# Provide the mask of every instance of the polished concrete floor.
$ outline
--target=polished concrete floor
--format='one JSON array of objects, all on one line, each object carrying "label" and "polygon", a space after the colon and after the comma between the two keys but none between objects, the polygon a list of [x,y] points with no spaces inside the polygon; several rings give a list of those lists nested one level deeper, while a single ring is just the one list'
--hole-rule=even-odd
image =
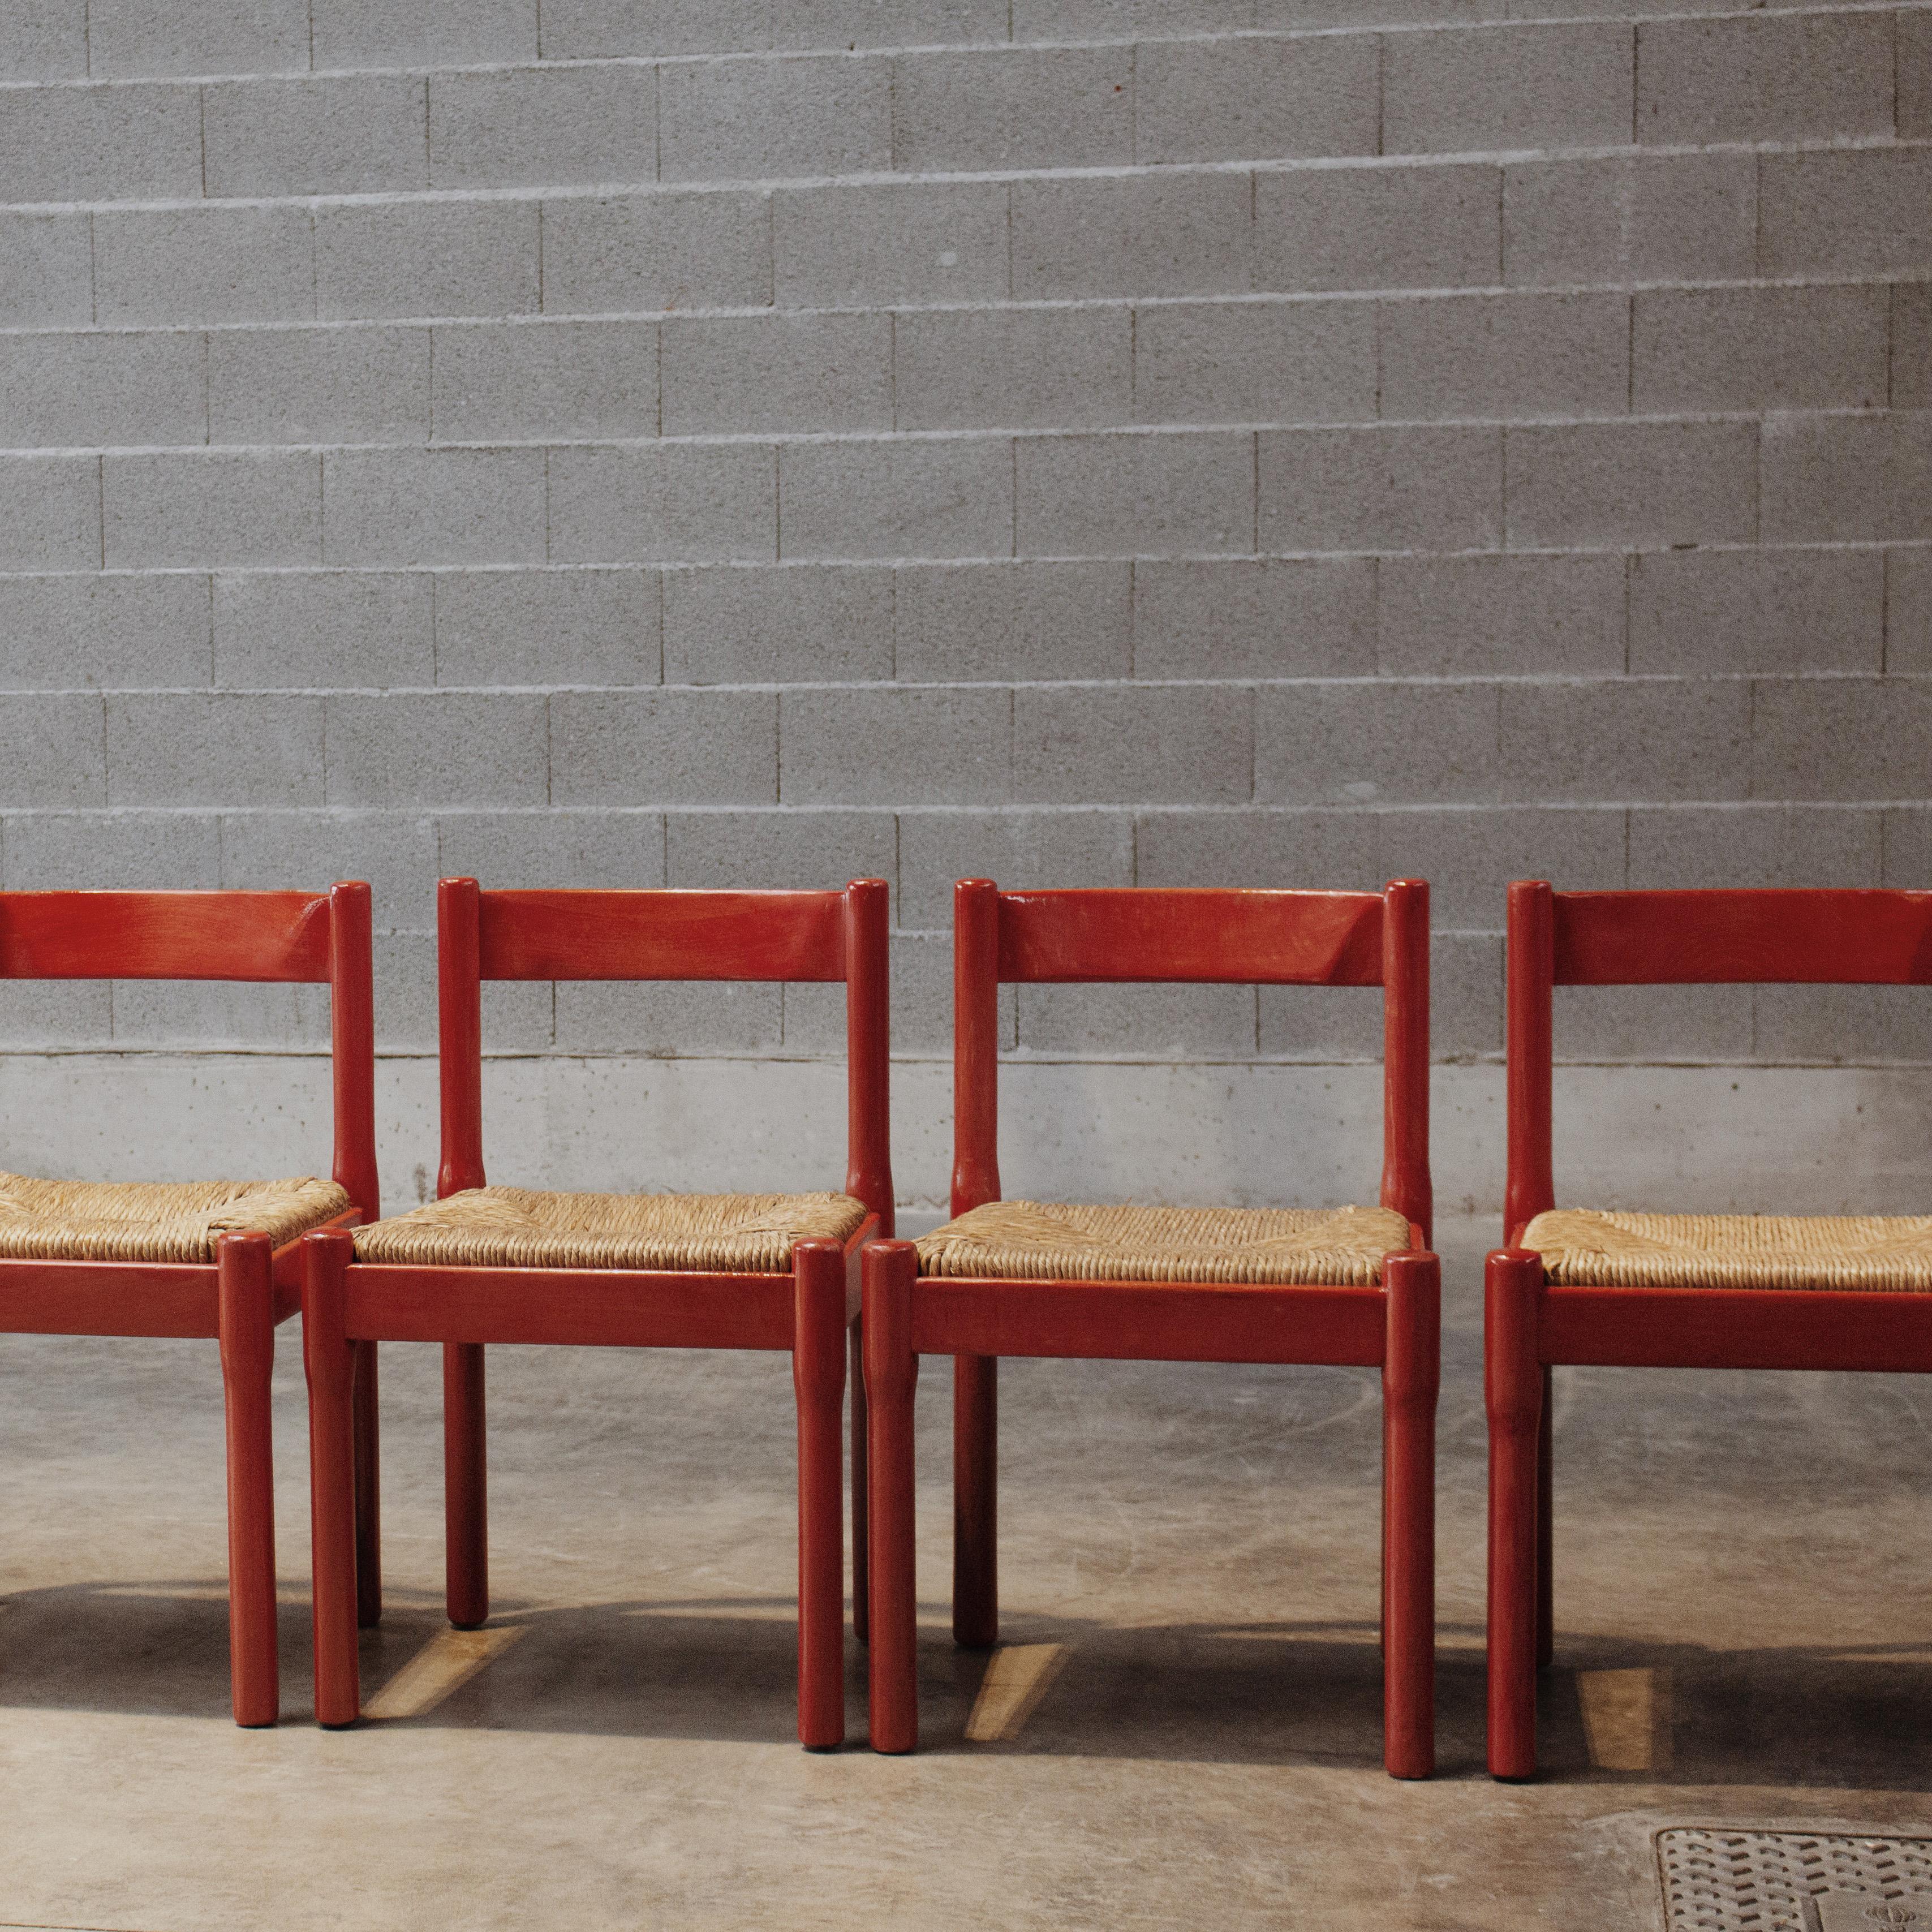
[{"label": "polished concrete floor", "polygon": [[1450,1304],[1442,1415],[1440,1775],[1398,1786],[1379,1771],[1376,1389],[1358,1371],[1012,1363],[1003,1372],[1004,1652],[988,1664],[950,1646],[944,1365],[927,1365],[922,1421],[924,1749],[890,1761],[865,1750],[862,1653],[850,1649],[850,1745],[820,1756],[793,1745],[791,1416],[782,1358],[495,1350],[491,1384],[495,1618],[474,1638],[441,1624],[438,1381],[429,1350],[385,1352],[386,1617],[363,1654],[372,1718],[352,1732],[322,1733],[308,1716],[307,1520],[298,1336],[282,1331],[278,1383],[284,1717],[279,1730],[242,1733],[227,1722],[220,1402],[213,1345],[6,1339],[0,1358],[0,1924],[212,1932],[214,1928],[1658,1928],[1658,1830],[1714,1822],[1932,1833],[1932,1384],[1908,1378],[1567,1372],[1558,1378],[1558,1658],[1544,1697],[1544,1776],[1499,1787],[1481,1773],[1482,1435],[1476,1270],[1487,1227],[1444,1229]]}]

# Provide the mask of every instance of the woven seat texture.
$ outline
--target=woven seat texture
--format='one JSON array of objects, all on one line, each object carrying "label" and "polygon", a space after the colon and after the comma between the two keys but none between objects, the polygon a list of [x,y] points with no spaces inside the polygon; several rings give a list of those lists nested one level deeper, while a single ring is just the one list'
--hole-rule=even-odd
[{"label": "woven seat texture", "polygon": [[106,1183],[48,1180],[0,1173],[0,1258],[182,1262],[212,1262],[217,1235],[236,1230],[266,1232],[278,1247],[349,1209],[352,1204],[346,1191],[334,1183],[308,1177],[256,1182]]},{"label": "woven seat texture", "polygon": [[634,1195],[536,1192],[500,1186],[460,1192],[405,1214],[356,1230],[356,1254],[359,1261],[416,1265],[613,1269],[774,1274],[790,1271],[793,1245],[806,1240],[846,1240],[860,1226],[867,1211],[861,1202],[842,1193]]},{"label": "woven seat texture", "polygon": [[1542,1253],[1547,1280],[1565,1285],[1932,1292],[1932,1216],[1876,1217],[1672,1215],[1570,1209],[1545,1211],[1529,1222],[1521,1245]]},{"label": "woven seat texture", "polygon": [[1034,1203],[1016,1200],[988,1203],[932,1232],[917,1242],[921,1272],[927,1276],[1040,1280],[1106,1280],[1370,1286],[1380,1282],[1384,1254],[1409,1246],[1409,1226],[1400,1214],[1379,1208],[1351,1207],[1331,1210],[1200,1209]]}]

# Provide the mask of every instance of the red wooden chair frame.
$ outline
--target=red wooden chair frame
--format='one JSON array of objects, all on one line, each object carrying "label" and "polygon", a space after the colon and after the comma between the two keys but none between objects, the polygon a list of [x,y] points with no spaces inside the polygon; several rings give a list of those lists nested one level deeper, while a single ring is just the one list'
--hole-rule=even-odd
[{"label": "red wooden chair frame", "polygon": [[988,1647],[997,1642],[996,1374],[1000,1355],[1376,1366],[1383,1369],[1384,1404],[1384,1652],[1387,1665],[1385,1762],[1392,1775],[1424,1777],[1433,1769],[1433,1436],[1439,1360],[1439,1271],[1430,1241],[1428,889],[1423,881],[1392,882],[1384,893],[1136,889],[1001,892],[991,880],[965,880],[956,887],[955,1216],[1001,1196],[997,1147],[999,985],[1129,980],[1384,987],[1384,1164],[1380,1196],[1411,1222],[1410,1251],[1388,1257],[1381,1287],[921,1278],[913,1244],[880,1242],[865,1261],[864,1354],[869,1412],[872,1525],[870,1689],[874,1748],[906,1752],[916,1744],[913,1410],[920,1355],[955,1356],[953,1630],[962,1646]]},{"label": "red wooden chair frame", "polygon": [[[331,989],[333,1076],[333,1175],[355,1204],[333,1226],[376,1217],[380,1211],[375,1154],[370,898],[366,884],[338,883],[326,895],[296,892],[46,892],[0,893],[0,977],[16,980],[124,979],[328,984]],[[279,1704],[270,1387],[276,1327],[299,1306],[298,1243],[274,1250],[266,1232],[220,1234],[213,1263],[0,1259],[0,1332],[218,1339],[226,1408],[232,1700],[236,1722],[253,1727],[275,1724]],[[360,1533],[370,1534],[374,1460],[374,1364],[358,1358],[352,1428],[364,1469]]]},{"label": "red wooden chair frame", "polygon": [[1517,881],[1509,888],[1508,926],[1508,1246],[1490,1255],[1486,1270],[1485,1382],[1490,1443],[1488,1766],[1498,1778],[1527,1778],[1535,1772],[1535,1676],[1553,1653],[1550,1380],[1551,1365],[1932,1371],[1932,1296],[1914,1293],[1548,1285],[1540,1255],[1518,1246],[1528,1222],[1556,1204],[1552,1168],[1552,986],[1790,983],[1932,984],[1932,892],[1876,889],[1556,892],[1545,881]]},{"label": "red wooden chair frame", "polygon": [[[859,1312],[860,1251],[893,1222],[889,1138],[888,886],[874,879],[824,892],[481,890],[474,878],[452,878],[439,884],[440,1055],[442,1144],[438,1198],[482,1186],[481,985],[484,980],[705,980],[845,982],[848,1042],[848,1191],[869,1210],[850,1240],[800,1242],[785,1274],[356,1264],[346,1234],[322,1234],[309,1244],[304,1343],[310,1388],[317,1718],[326,1726],[352,1724],[359,1712],[350,1399],[351,1346],[382,1340],[442,1343],[445,1410],[447,1612],[457,1628],[474,1628],[488,1617],[484,1346],[495,1342],[774,1350],[792,1353],[798,1406],[800,1586],[800,1737],[813,1748],[841,1742],[844,1726],[842,1420],[848,1334]],[[864,1418],[856,1333],[852,1334],[856,1603],[865,1602]]]}]

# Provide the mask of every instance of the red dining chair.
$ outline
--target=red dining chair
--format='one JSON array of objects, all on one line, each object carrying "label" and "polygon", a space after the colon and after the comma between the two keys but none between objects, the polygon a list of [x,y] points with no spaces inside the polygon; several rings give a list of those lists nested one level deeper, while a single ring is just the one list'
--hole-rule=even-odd
[{"label": "red dining chair", "polygon": [[1932,1371],[1932,1217],[1714,1216],[1557,1209],[1552,1165],[1552,986],[1767,983],[1932,984],[1932,893],[1883,889],[1556,892],[1544,881],[1520,881],[1510,886],[1508,922],[1508,1246],[1490,1255],[1486,1269],[1485,1381],[1490,1434],[1488,1757],[1493,1776],[1520,1780],[1535,1772],[1536,1673],[1552,1656],[1551,1365]]},{"label": "red dining chair", "polygon": [[[0,1333],[218,1339],[226,1411],[232,1702],[238,1725],[274,1725],[279,1704],[270,1387],[276,1327],[299,1305],[298,1237],[316,1227],[344,1228],[379,1214],[374,1139],[370,898],[366,884],[340,883],[325,895],[299,892],[10,892],[0,894],[0,977],[11,980],[98,979],[325,983],[331,988],[334,1134],[333,1180],[304,1177],[268,1182],[103,1183],[0,1176]],[[361,1351],[344,1370],[352,1386],[351,1448],[363,1478],[350,1518],[351,1538],[373,1534],[375,1396],[374,1351]]]},{"label": "red dining chair", "polygon": [[[995,1438],[997,1358],[1003,1355],[1375,1366],[1382,1369],[1384,1406],[1384,1614],[1385,1763],[1391,1775],[1422,1778],[1433,1770],[1433,1457],[1439,1354],[1439,1264],[1430,1251],[1428,888],[1422,881],[1394,881],[1382,893],[1138,889],[1001,892],[990,880],[968,880],[956,891],[954,1220],[916,1244],[883,1240],[864,1261],[864,1354],[870,1429],[872,1532],[870,1688],[873,1748],[903,1753],[916,1744],[913,1411],[920,1355],[955,1357],[953,1636],[970,1648],[997,1642]],[[1383,987],[1385,1074],[1382,1208],[1320,1211],[1096,1208],[1003,1201],[997,1149],[998,990],[1000,984],[1110,981],[1249,982]]]},{"label": "red dining chair", "polygon": [[[893,1226],[888,1112],[887,886],[856,880],[841,892],[482,891],[472,878],[442,880],[438,896],[442,1157],[436,1202],[356,1233],[327,1231],[308,1243],[304,1346],[310,1387],[317,1718],[326,1726],[352,1724],[358,1714],[351,1350],[380,1339],[443,1343],[447,1613],[460,1629],[488,1619],[484,1350],[491,1342],[772,1350],[792,1354],[798,1418],[800,1546],[800,1737],[812,1748],[840,1743],[844,1728],[842,1410],[862,1246]],[[481,988],[483,981],[668,980],[844,982],[849,1062],[845,1192],[813,1195],[630,1195],[539,1192],[485,1185],[482,1138]],[[865,1600],[864,1408],[852,1336],[855,1602]]]}]

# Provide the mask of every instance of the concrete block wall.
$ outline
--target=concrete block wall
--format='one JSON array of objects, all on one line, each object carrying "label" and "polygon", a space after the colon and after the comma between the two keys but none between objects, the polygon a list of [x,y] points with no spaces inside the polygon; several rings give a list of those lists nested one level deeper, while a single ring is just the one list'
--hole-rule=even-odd
[{"label": "concrete block wall", "polygon": [[[496,884],[829,885],[875,873],[893,884],[903,1190],[914,1204],[944,1197],[950,882],[1372,884],[1397,872],[1434,880],[1444,1120],[1487,1138],[1451,1157],[1457,1198],[1493,1204],[1503,884],[1532,872],[1568,886],[1932,881],[1932,7],[1700,5],[1694,0],[26,0],[0,32],[0,885],[266,886],[364,874],[376,885],[391,1191],[433,1168],[433,880],[460,870]],[[1214,988],[1023,991],[1006,1010],[1039,1147],[1106,1146],[1101,1186],[1166,1198],[1286,1198],[1297,1188],[1218,1132],[1236,1078],[1313,1118],[1377,1046],[1372,1000]],[[493,1003],[491,1044],[532,1058],[499,1172],[623,1185],[596,1130],[704,1180],[647,1117],[658,1096],[732,1114],[750,1058],[783,1057],[835,1111],[758,1141],[788,1184],[820,1177],[836,1130],[837,1015],[820,988],[518,988]],[[1932,1060],[1932,1004],[1921,995],[1700,992],[1565,1000],[1562,1046],[1581,1060],[1677,1061],[1720,1096],[1744,1067],[1798,1120],[1880,1079],[1888,1121]],[[242,1080],[326,1038],[319,1000],[259,990],[0,987],[0,1044],[20,1095],[61,1048],[76,1159],[172,1160],[176,1136],[134,1132],[121,1088],[141,1054]],[[1755,1167],[1740,1124],[1734,1194],[1789,1188],[1788,1154]],[[33,1110],[0,1121],[0,1162],[36,1165]],[[234,1162],[264,1145],[260,1111],[234,1117]],[[1121,1101],[1142,1063],[1162,1098],[1150,1115]]]}]

